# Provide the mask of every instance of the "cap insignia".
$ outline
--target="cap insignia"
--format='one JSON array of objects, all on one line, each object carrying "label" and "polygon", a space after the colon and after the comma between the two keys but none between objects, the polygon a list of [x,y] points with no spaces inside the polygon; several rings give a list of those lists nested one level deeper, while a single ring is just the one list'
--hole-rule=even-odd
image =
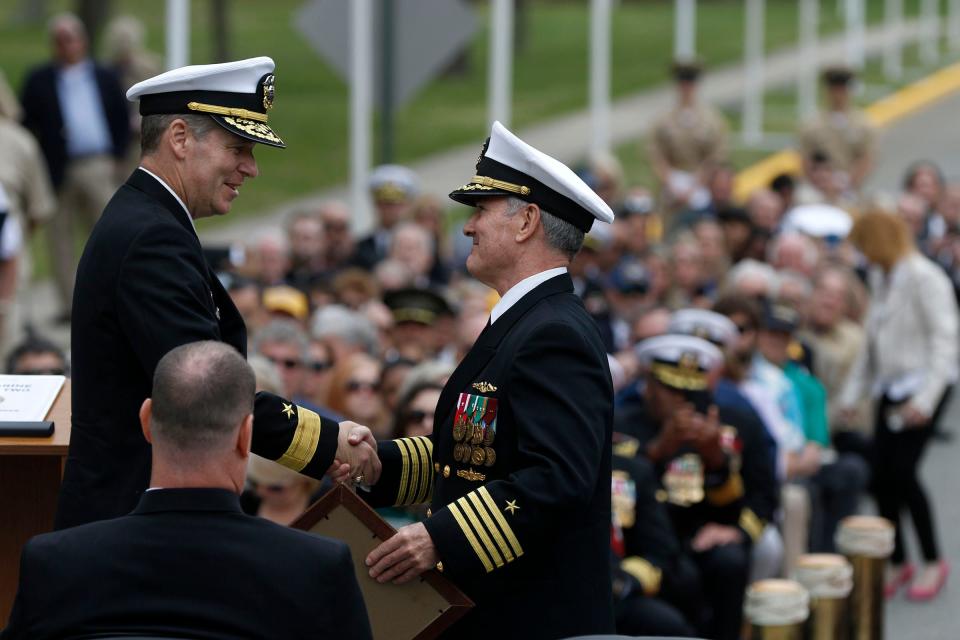
[{"label": "cap insignia", "polygon": [[677,366],[681,371],[694,372],[699,368],[697,356],[693,353],[688,352],[683,354],[682,354],[678,361]]},{"label": "cap insignia", "polygon": [[263,103],[264,109],[268,111],[272,108],[275,96],[275,78],[274,74],[268,74],[264,80],[263,85]]}]

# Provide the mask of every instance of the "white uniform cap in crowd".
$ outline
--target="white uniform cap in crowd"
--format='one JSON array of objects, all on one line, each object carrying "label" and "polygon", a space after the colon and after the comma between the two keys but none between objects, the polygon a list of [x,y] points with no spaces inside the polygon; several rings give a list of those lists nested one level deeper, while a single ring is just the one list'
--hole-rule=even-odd
[{"label": "white uniform cap in crowd", "polygon": [[641,365],[645,368],[660,382],[666,386],[685,391],[704,391],[708,385],[708,373],[723,363],[723,354],[715,345],[699,337],[684,335],[667,334],[646,339],[636,346],[636,352]]},{"label": "white uniform cap in crowd", "polygon": [[398,203],[405,202],[417,196],[419,192],[419,180],[415,172],[405,166],[389,164],[378,166],[371,171],[369,182],[369,189],[374,199],[378,202]]},{"label": "white uniform cap in crowd", "polygon": [[846,238],[852,228],[853,222],[851,216],[844,210],[829,204],[798,205],[790,210],[784,220],[781,227],[782,231],[796,231],[815,238]]},{"label": "white uniform cap in crowd", "polygon": [[129,101],[140,101],[139,112],[143,116],[161,114],[203,114],[211,116],[221,127],[243,138],[281,148],[286,146],[268,125],[268,111],[272,108],[275,96],[274,62],[271,58],[264,56],[219,64],[193,65],[171,70],[138,83],[129,89],[126,95]]},{"label": "white uniform cap in crowd", "polygon": [[571,223],[585,233],[589,231],[594,219],[612,224],[614,217],[613,211],[586,183],[564,164],[522,141],[498,122],[494,122],[490,136],[484,144],[476,166],[476,173],[469,183],[458,188],[449,194],[450,199],[473,207],[477,198],[486,197],[515,197],[538,205],[545,211]]},{"label": "white uniform cap in crowd", "polygon": [[689,308],[676,311],[672,314],[668,328],[667,333],[693,336],[705,339],[718,346],[723,347],[730,346],[739,334],[737,327],[728,317],[713,311],[705,309]]}]

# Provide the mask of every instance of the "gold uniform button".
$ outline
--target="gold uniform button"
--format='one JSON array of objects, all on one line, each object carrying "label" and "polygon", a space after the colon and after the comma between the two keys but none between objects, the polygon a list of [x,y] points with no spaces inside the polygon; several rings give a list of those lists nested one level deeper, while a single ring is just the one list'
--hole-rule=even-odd
[{"label": "gold uniform button", "polygon": [[436,565],[437,572],[438,571],[442,573],[444,569],[443,570],[443,566],[442,562],[438,562]]},{"label": "gold uniform button", "polygon": [[437,461],[437,463],[434,463],[434,466],[435,472],[439,473],[440,471],[440,465]]},{"label": "gold uniform button", "polygon": [[443,474],[444,478],[449,478],[451,471],[450,467],[449,465],[445,465],[443,469]]},{"label": "gold uniform button", "polygon": [[432,517],[432,511],[429,507],[426,512],[426,514],[428,518]]}]

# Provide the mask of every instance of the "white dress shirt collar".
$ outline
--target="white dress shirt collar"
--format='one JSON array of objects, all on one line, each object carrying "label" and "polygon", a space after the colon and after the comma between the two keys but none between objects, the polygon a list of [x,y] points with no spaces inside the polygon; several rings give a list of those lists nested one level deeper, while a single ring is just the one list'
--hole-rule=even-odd
[{"label": "white dress shirt collar", "polygon": [[174,191],[165,181],[155,174],[139,165],[138,169],[148,174],[156,180],[173,196],[183,209],[187,216],[196,235],[197,232],[194,220],[186,206],[179,196]]},{"label": "white dress shirt collar", "polygon": [[528,293],[545,281],[568,272],[566,267],[558,267],[541,272],[526,278],[522,280],[508,290],[493,308],[490,317],[491,325],[523,297]]}]

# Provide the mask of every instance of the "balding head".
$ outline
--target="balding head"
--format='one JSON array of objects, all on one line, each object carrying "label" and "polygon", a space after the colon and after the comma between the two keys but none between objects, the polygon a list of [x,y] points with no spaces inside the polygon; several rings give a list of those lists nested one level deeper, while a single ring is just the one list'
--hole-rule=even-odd
[{"label": "balding head", "polygon": [[153,383],[151,432],[154,440],[164,449],[183,453],[214,454],[231,447],[241,423],[253,412],[255,389],[254,374],[242,356],[231,346],[216,341],[205,341],[183,345],[172,350],[160,360],[155,370]]}]

